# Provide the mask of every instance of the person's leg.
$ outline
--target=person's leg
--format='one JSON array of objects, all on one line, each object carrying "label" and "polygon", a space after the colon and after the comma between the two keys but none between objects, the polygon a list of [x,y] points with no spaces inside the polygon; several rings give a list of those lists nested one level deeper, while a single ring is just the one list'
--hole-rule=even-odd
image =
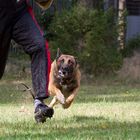
[{"label": "person's leg", "polygon": [[12,23],[12,10],[4,8],[0,8],[0,79],[2,78],[4,71],[5,67],[8,54],[8,52],[10,44],[11,37]]},{"label": "person's leg", "polygon": [[[13,31],[13,39],[18,43],[22,45],[25,52],[29,54],[31,57],[31,64],[32,78],[33,86],[35,94],[35,112],[38,115],[34,117],[42,117],[38,113],[41,110],[43,110],[41,113],[43,112],[43,115],[45,115],[48,117],[52,117],[53,113],[53,109],[48,108],[43,102],[43,100],[49,97],[48,90],[49,73],[50,67],[50,59],[48,56],[48,45],[43,36],[34,18],[34,17],[31,16],[31,8],[30,11],[26,11],[17,21],[14,26]],[[44,117],[43,120],[37,120],[38,118],[35,119],[38,121],[44,122]],[[48,109],[47,110],[46,112],[44,108]]]}]

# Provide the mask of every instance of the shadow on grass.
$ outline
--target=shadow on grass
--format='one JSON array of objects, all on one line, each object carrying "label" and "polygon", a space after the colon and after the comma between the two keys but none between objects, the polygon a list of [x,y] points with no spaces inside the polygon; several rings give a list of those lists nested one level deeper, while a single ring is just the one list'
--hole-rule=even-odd
[{"label": "shadow on grass", "polygon": [[133,139],[138,140],[140,137],[140,132],[139,134],[140,126],[140,122],[131,123],[121,122],[114,122],[107,119],[103,117],[96,117],[90,116],[92,117],[77,116],[73,116],[75,117],[64,120],[52,120],[47,122],[47,127],[45,123],[40,125],[32,122],[16,123],[10,123],[0,124],[2,126],[1,131],[2,131],[0,139],[4,140],[7,139],[13,140],[17,139],[22,140],[30,139],[37,140],[52,140],[56,139],[65,140],[88,140],[86,139],[93,140],[97,140],[101,139],[106,140],[111,139],[118,140],[116,139],[123,140],[128,140]]}]

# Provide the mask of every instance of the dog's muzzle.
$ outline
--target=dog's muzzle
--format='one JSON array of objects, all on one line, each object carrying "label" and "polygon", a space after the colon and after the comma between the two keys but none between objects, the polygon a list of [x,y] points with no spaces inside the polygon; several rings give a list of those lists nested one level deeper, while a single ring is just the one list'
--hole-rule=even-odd
[{"label": "dog's muzzle", "polygon": [[64,68],[59,69],[58,73],[59,77],[66,78],[70,76],[71,76],[71,75],[73,71],[68,67],[64,67]]}]

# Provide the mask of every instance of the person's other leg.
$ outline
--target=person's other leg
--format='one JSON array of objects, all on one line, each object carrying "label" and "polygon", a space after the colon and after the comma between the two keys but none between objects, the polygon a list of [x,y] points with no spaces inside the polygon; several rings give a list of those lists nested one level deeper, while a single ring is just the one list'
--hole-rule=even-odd
[{"label": "person's other leg", "polygon": [[[18,43],[22,45],[25,52],[31,56],[31,64],[32,78],[33,86],[35,94],[35,113],[37,113],[41,110],[43,110],[43,114],[47,116],[48,117],[52,117],[53,113],[53,109],[48,108],[43,102],[43,100],[49,97],[48,90],[49,75],[50,65],[50,59],[48,56],[48,45],[43,36],[34,18],[31,14],[31,8],[30,11],[26,11],[17,21],[14,26],[13,31],[13,39]],[[36,114],[39,116],[40,118],[40,114]],[[46,112],[44,108],[48,109],[46,110]],[[44,120],[40,121],[43,122],[43,121]]]},{"label": "person's other leg", "polygon": [[0,8],[0,79],[2,78],[4,71],[7,59],[9,47],[10,45],[11,36],[12,28],[12,19],[13,15],[12,10],[4,8]]}]

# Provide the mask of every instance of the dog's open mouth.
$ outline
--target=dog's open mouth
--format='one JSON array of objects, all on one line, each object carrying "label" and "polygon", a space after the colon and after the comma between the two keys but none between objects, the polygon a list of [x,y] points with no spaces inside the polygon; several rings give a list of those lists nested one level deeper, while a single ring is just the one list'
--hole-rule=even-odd
[{"label": "dog's open mouth", "polygon": [[59,69],[58,73],[58,77],[64,79],[70,78],[72,75],[73,71],[68,68],[66,69]]},{"label": "dog's open mouth", "polygon": [[68,72],[60,70],[59,69],[58,74],[59,78],[67,78],[68,76]]},{"label": "dog's open mouth", "polygon": [[64,77],[64,75],[62,71],[60,69],[58,72],[58,76],[60,77]]}]

